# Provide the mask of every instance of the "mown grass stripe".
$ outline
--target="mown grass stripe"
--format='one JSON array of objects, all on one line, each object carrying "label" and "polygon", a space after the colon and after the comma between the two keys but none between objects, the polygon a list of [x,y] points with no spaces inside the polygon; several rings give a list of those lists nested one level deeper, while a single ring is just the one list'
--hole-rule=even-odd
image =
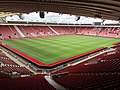
[{"label": "mown grass stripe", "polygon": [[120,40],[120,39],[107,38],[99,37],[86,36],[74,35],[70,35],[68,36],[59,36],[43,38],[29,38],[14,40],[5,40],[1,41],[11,46],[12,47],[17,49],[23,52],[24,53],[29,55],[33,57],[46,64],[49,64],[57,61],[63,59],[76,55],[82,53],[98,48],[102,46],[108,46],[108,47],[112,45],[112,43],[117,42],[119,42]]}]

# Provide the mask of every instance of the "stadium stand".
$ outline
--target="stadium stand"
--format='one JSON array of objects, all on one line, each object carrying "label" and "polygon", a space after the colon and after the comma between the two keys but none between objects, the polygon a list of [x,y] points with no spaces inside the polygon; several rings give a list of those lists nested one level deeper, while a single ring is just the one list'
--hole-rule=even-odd
[{"label": "stadium stand", "polygon": [[94,28],[89,32],[89,36],[90,35],[96,36],[99,32],[98,28]]},{"label": "stadium stand", "polygon": [[9,90],[7,89],[12,90],[57,90],[51,86],[46,80],[43,75],[34,75],[36,76],[27,77],[19,78],[5,79],[0,79],[0,86],[1,90]]},{"label": "stadium stand", "polygon": [[5,67],[3,64],[1,68],[0,66],[1,71],[11,74],[15,72],[21,75],[32,75],[33,73],[29,71],[29,70],[24,67],[20,67],[12,66],[5,65]]},{"label": "stadium stand", "polygon": [[9,27],[5,26],[0,26],[0,32],[1,30],[0,34],[1,33],[3,38],[6,39],[10,39],[14,37],[12,34],[11,29],[10,31]]},{"label": "stadium stand", "polygon": [[54,33],[50,28],[46,26],[47,27],[39,27],[39,30],[40,36],[50,36],[54,35]]},{"label": "stadium stand", "polygon": [[63,26],[62,27],[58,26],[58,27],[55,26],[50,27],[52,28],[61,35],[74,34],[75,34],[75,27],[69,27],[65,26],[67,27]]},{"label": "stadium stand", "polygon": [[27,26],[21,26],[22,30],[23,28],[26,33],[25,35],[28,37],[36,37],[35,31],[31,28],[33,27]]},{"label": "stadium stand", "polygon": [[15,65],[20,66],[12,60],[7,56],[0,50],[0,62],[7,65]]},{"label": "stadium stand", "polygon": [[14,36],[14,38],[21,38],[21,36],[20,35],[14,27],[15,26],[8,26],[12,32]]},{"label": "stadium stand", "polygon": [[[118,48],[110,48],[115,50],[111,51],[109,51],[104,53],[104,54],[101,55],[91,59],[82,63],[78,64],[77,65],[66,68],[60,72],[59,70],[58,74],[53,75],[54,80],[58,83],[71,90],[75,90],[73,89],[76,88],[76,90],[87,90],[85,89],[90,90],[90,89],[94,90],[99,89],[99,90],[108,89],[113,89],[117,90],[116,89],[120,90],[118,89],[120,82],[120,75],[119,71],[120,65],[119,67],[120,59],[120,47],[116,47]],[[66,72],[69,74],[62,74],[62,73]]]},{"label": "stadium stand", "polygon": [[[106,49],[106,47],[104,52],[94,57],[82,62],[72,66],[69,66],[59,70],[54,69],[50,71],[56,70],[56,72],[52,72],[51,75],[51,80],[52,78],[55,82],[69,90],[93,90],[100,89],[98,90],[108,89],[112,89],[119,90],[120,80],[119,81],[120,75],[119,71],[120,69],[120,65],[119,67],[120,59],[120,47],[117,42],[114,46],[108,49]],[[92,27],[86,27],[66,26],[0,26],[1,31],[0,34],[2,34],[1,38],[0,39],[5,39],[26,38],[30,38],[43,37],[61,35],[66,35],[75,34],[86,35],[97,36],[113,38],[120,38],[120,32],[119,28],[114,27],[110,28],[106,27],[102,28]],[[55,90],[55,88],[51,86],[48,82],[44,77],[44,75],[34,75],[34,73],[30,71],[26,68],[22,66],[19,65],[7,56],[0,50],[0,84],[1,90],[49,90]],[[74,59],[85,56],[85,57],[89,57],[91,54],[88,53],[96,54],[94,53],[98,51],[93,50],[93,51],[82,54],[80,54],[84,56],[77,56],[72,57],[65,59],[65,60],[53,63],[55,65],[56,65],[61,62],[61,63],[65,62],[66,63],[65,61]],[[21,77],[17,78],[13,78],[12,76],[13,74],[17,74],[21,75]],[[34,58],[30,57],[24,55],[30,59]],[[53,64],[48,64],[49,67]],[[24,53],[18,52],[22,55]],[[31,77],[25,77],[29,75]],[[27,75],[23,78],[22,76]],[[42,63],[44,67],[45,64]]]},{"label": "stadium stand", "polygon": [[[120,0],[1,0],[0,3],[0,90],[120,90],[120,37]],[[112,42],[116,42],[111,46]],[[67,18],[68,15],[72,18]],[[51,14],[55,12],[58,14]],[[45,38],[49,36],[51,38]],[[68,35],[70,36],[63,36]],[[51,36],[58,36],[54,37]],[[60,61],[53,61],[58,60]],[[91,49],[94,48],[94,50]]]},{"label": "stadium stand", "polygon": [[63,35],[78,34],[84,35],[99,36],[106,37],[115,38],[119,38],[120,36],[119,34],[120,32],[119,28],[116,27],[115,29],[115,27],[111,28],[105,27],[107,28],[99,28],[101,29],[94,27],[84,27],[68,26],[0,26],[1,31],[0,34],[1,34],[0,39],[8,39],[23,38],[32,38],[41,37],[50,36]]},{"label": "stadium stand", "polygon": [[118,35],[118,31],[117,33],[116,28],[109,28],[108,31],[107,37],[113,37],[113,38],[117,36]]},{"label": "stadium stand", "polygon": [[7,79],[5,78],[10,78],[10,75],[6,73],[0,71],[0,79],[5,79],[3,78]]},{"label": "stadium stand", "polygon": [[90,31],[91,32],[93,28],[88,28],[82,32],[84,36],[85,35],[90,35]]},{"label": "stadium stand", "polygon": [[87,28],[82,27],[77,29],[77,33],[75,34],[81,34],[82,35],[84,30]]},{"label": "stadium stand", "polygon": [[[16,29],[19,33],[23,34],[23,36],[25,36],[25,37],[29,37],[28,34],[23,28],[22,26],[16,26]],[[20,31],[20,32],[19,32]],[[22,35],[21,35],[22,36]]]},{"label": "stadium stand", "polygon": [[108,32],[108,28],[103,28],[98,35],[99,36],[101,36],[106,37]]},{"label": "stadium stand", "polygon": [[0,49],[0,72],[2,72],[6,73],[10,75],[13,75],[11,74],[15,72],[20,74],[21,75],[33,75],[33,73],[24,67],[22,67],[12,60],[7,56],[6,57],[6,53],[5,55]]}]

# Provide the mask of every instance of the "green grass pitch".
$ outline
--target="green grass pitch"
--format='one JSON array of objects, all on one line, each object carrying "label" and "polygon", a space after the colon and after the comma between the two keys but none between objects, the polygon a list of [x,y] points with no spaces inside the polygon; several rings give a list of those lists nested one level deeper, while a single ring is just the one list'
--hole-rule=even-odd
[{"label": "green grass pitch", "polygon": [[67,36],[57,36],[53,37],[39,38],[27,38],[23,39],[9,40],[3,40],[2,42],[6,44],[7,44],[13,48],[14,48],[30,56],[31,56],[36,59],[46,64],[49,64],[72,56],[86,52],[100,47],[105,46],[109,47],[115,42],[119,42],[120,40],[120,39],[107,38],[99,37],[87,36],[73,35],[69,35]]}]

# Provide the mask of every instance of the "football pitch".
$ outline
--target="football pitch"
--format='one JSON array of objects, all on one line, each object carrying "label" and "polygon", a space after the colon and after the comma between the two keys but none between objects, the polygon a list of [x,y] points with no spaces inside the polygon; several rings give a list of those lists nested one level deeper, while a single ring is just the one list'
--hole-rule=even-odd
[{"label": "football pitch", "polygon": [[120,42],[120,39],[108,38],[99,37],[89,36],[72,35],[67,35],[69,36],[57,36],[53,37],[37,38],[27,38],[23,39],[7,40],[2,40],[2,42],[28,55],[31,56],[36,59],[46,64],[49,64],[57,61],[60,60],[73,56],[98,48],[104,46],[110,47],[113,43],[118,42]]}]

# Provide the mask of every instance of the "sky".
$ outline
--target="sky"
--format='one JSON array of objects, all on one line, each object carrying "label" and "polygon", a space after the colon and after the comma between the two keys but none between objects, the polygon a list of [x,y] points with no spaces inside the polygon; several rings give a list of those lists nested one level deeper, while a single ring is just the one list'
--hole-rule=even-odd
[{"label": "sky", "polygon": [[[93,22],[102,22],[103,20],[96,18],[87,17],[83,16],[80,16],[80,20],[76,21],[76,16],[74,15],[62,14],[61,16],[59,13],[47,12],[49,13],[45,12],[45,18],[44,19],[40,18],[39,13],[37,12],[32,12],[28,14],[22,14],[22,16],[24,19],[25,20],[21,20],[18,15],[10,16],[9,15],[6,19],[6,21],[21,21],[36,22],[48,22],[57,23],[61,23],[76,24],[93,24]],[[105,20],[104,24],[105,24],[120,23],[117,21],[109,20]]]}]

